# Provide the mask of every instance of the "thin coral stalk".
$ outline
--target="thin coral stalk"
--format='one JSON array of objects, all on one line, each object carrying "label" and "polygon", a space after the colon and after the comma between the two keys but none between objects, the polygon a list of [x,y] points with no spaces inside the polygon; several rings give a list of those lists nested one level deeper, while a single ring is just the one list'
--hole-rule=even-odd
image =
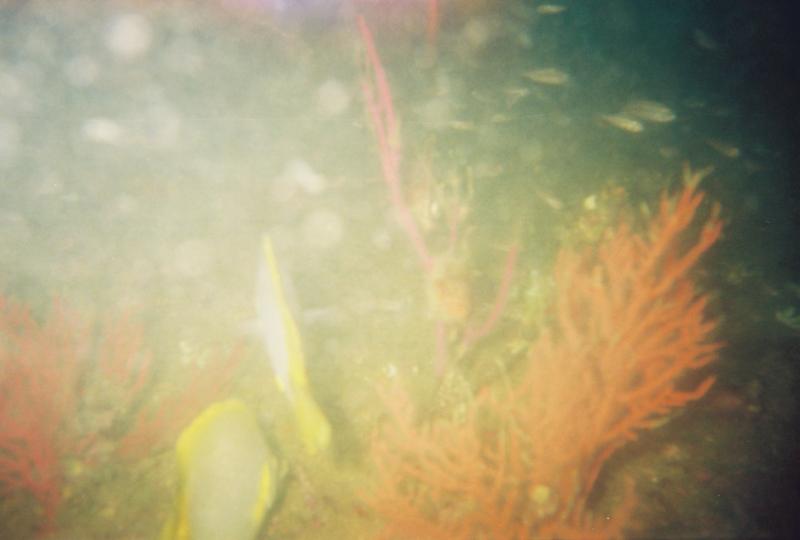
[{"label": "thin coral stalk", "polygon": [[400,145],[400,136],[389,84],[374,42],[372,34],[363,17],[359,16],[357,21],[373,76],[371,80],[362,80],[362,89],[374,131],[378,140],[383,176],[389,190],[391,204],[399,222],[408,237],[425,272],[429,273],[433,270],[434,262],[417,224],[405,200],[402,189],[399,169],[401,152]]}]

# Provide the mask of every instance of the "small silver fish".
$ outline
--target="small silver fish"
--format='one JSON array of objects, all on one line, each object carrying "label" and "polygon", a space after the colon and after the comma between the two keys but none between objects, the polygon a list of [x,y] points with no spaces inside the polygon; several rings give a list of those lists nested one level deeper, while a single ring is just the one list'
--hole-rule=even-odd
[{"label": "small silver fish", "polygon": [[600,115],[600,118],[609,125],[631,133],[639,133],[643,131],[644,127],[640,121],[620,114],[611,114],[607,115]]},{"label": "small silver fish", "polygon": [[635,117],[641,120],[658,123],[666,123],[674,121],[676,117],[674,113],[670,108],[663,104],[655,101],[647,100],[636,100],[629,103],[624,107],[623,112],[625,115]]},{"label": "small silver fish", "polygon": [[549,15],[558,14],[564,12],[567,8],[566,6],[554,4],[540,4],[536,9],[537,13],[544,15]]},{"label": "small silver fish", "polygon": [[555,86],[566,85],[570,79],[569,75],[565,72],[556,68],[543,68],[527,71],[522,75],[536,83]]},{"label": "small silver fish", "polygon": [[537,196],[549,207],[553,210],[558,211],[562,210],[564,206],[563,202],[552,194],[540,189],[535,189],[534,191]]},{"label": "small silver fish", "polygon": [[526,88],[520,87],[511,87],[504,90],[506,107],[510,107],[517,103],[520,100],[526,97],[530,94],[530,90]]},{"label": "small silver fish", "polygon": [[722,155],[730,159],[735,159],[739,157],[741,153],[739,148],[733,145],[726,142],[721,141],[717,139],[706,139],[706,144],[715,150]]},{"label": "small silver fish", "polygon": [[474,122],[463,120],[452,120],[446,125],[451,129],[458,131],[473,131],[477,127]]},{"label": "small silver fish", "polygon": [[505,114],[501,113],[495,113],[489,118],[490,122],[498,124],[502,124],[510,122],[512,119],[511,117]]}]

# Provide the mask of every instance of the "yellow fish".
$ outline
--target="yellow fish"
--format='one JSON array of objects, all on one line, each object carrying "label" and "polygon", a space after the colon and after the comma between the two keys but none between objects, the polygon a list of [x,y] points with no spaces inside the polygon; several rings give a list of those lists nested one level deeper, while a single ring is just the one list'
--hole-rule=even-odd
[{"label": "yellow fish", "polygon": [[331,429],[329,422],[314,399],[308,383],[300,334],[285,297],[282,282],[270,237],[266,234],[263,239],[263,258],[259,266],[256,291],[257,330],[265,345],[279,388],[285,393],[292,404],[300,437],[308,453],[315,454],[327,448],[330,443]]},{"label": "yellow fish", "polygon": [[255,540],[266,513],[275,500],[279,475],[277,461],[268,446],[255,416],[242,401],[231,399],[210,405],[182,432],[176,445],[176,454],[180,477],[178,494],[173,512],[162,532],[161,540]]}]

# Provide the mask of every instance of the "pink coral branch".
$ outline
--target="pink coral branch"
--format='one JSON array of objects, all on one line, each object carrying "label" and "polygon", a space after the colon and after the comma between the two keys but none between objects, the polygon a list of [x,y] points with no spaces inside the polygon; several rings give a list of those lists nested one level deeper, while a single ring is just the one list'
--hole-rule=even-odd
[{"label": "pink coral branch", "polygon": [[[372,77],[364,79],[361,84],[367,110],[378,144],[383,176],[389,192],[391,205],[403,230],[409,239],[426,275],[430,278],[434,273],[436,263],[428,248],[410,209],[403,196],[399,171],[400,161],[400,135],[389,84],[370,30],[363,17],[359,15],[357,22],[365,48],[368,62],[372,72]],[[507,255],[502,280],[493,307],[486,320],[480,325],[468,330],[461,344],[463,350],[467,350],[493,330],[501,317],[507,302],[519,248],[516,244]],[[444,372],[447,361],[447,341],[445,320],[437,320],[435,330],[435,370],[440,375]],[[458,240],[458,229],[465,215],[462,209],[456,209],[448,218],[448,251],[454,250]],[[438,6],[433,1],[431,4],[438,13]]]},{"label": "pink coral branch", "polygon": [[362,88],[368,112],[377,138],[384,179],[389,190],[391,204],[400,225],[408,237],[425,272],[430,274],[434,266],[433,259],[414,218],[403,196],[399,171],[400,159],[400,136],[389,85],[375,45],[373,37],[363,17],[359,15],[357,23],[366,49],[367,57],[373,73],[372,81],[366,80],[362,82]]}]

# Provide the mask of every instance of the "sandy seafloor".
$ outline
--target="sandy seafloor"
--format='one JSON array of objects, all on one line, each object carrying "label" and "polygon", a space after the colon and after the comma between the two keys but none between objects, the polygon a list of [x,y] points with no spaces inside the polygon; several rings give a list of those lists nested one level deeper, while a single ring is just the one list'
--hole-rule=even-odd
[{"label": "sandy seafloor", "polygon": [[[370,486],[369,437],[382,415],[375,389],[396,379],[427,393],[434,385],[431,316],[422,273],[406,238],[394,221],[360,87],[367,68],[352,13],[306,10],[284,13],[192,2],[96,2],[5,1],[0,8],[0,291],[44,314],[56,296],[89,321],[129,313],[142,322],[158,376],[170,377],[242,342],[246,349],[233,391],[255,407],[289,465],[282,496],[263,529],[262,539],[368,538],[377,525],[361,498]],[[531,328],[550,283],[548,272],[558,247],[607,224],[592,215],[653,205],[662,190],[678,186],[682,163],[716,168],[703,184],[709,198],[720,202],[726,224],[723,238],[702,263],[697,278],[712,295],[711,312],[721,317],[719,338],[727,344],[714,368],[719,382],[703,400],[618,453],[607,465],[600,483],[627,475],[635,478],[638,501],[634,538],[789,538],[798,525],[791,501],[797,500],[796,363],[800,349],[800,288],[792,241],[799,213],[791,182],[797,170],[790,151],[797,124],[791,96],[797,73],[790,70],[782,6],[751,3],[601,1],[564,3],[561,14],[541,14],[538,2],[443,2],[435,51],[426,40],[425,6],[365,7],[392,89],[403,141],[403,171],[421,223],[440,205],[462,205],[470,210],[461,228],[475,319],[487,316],[505,251],[519,237],[523,245],[504,318],[464,363],[519,354],[539,331]],[[67,468],[57,539],[155,539],[171,507],[176,478],[172,454],[166,450],[129,464],[100,449],[89,463],[75,455]],[[292,438],[286,402],[272,382],[265,353],[249,331],[261,234],[269,232],[288,276],[306,347],[308,372],[315,394],[333,423],[333,447],[324,457],[309,460]],[[632,133],[604,121],[635,99],[663,102],[676,117]],[[31,538],[38,510],[26,496],[0,498],[0,538]],[[569,75],[566,84],[537,84],[523,74],[549,66]],[[438,191],[420,179],[428,169]],[[105,433],[109,448],[120,433]]]}]

